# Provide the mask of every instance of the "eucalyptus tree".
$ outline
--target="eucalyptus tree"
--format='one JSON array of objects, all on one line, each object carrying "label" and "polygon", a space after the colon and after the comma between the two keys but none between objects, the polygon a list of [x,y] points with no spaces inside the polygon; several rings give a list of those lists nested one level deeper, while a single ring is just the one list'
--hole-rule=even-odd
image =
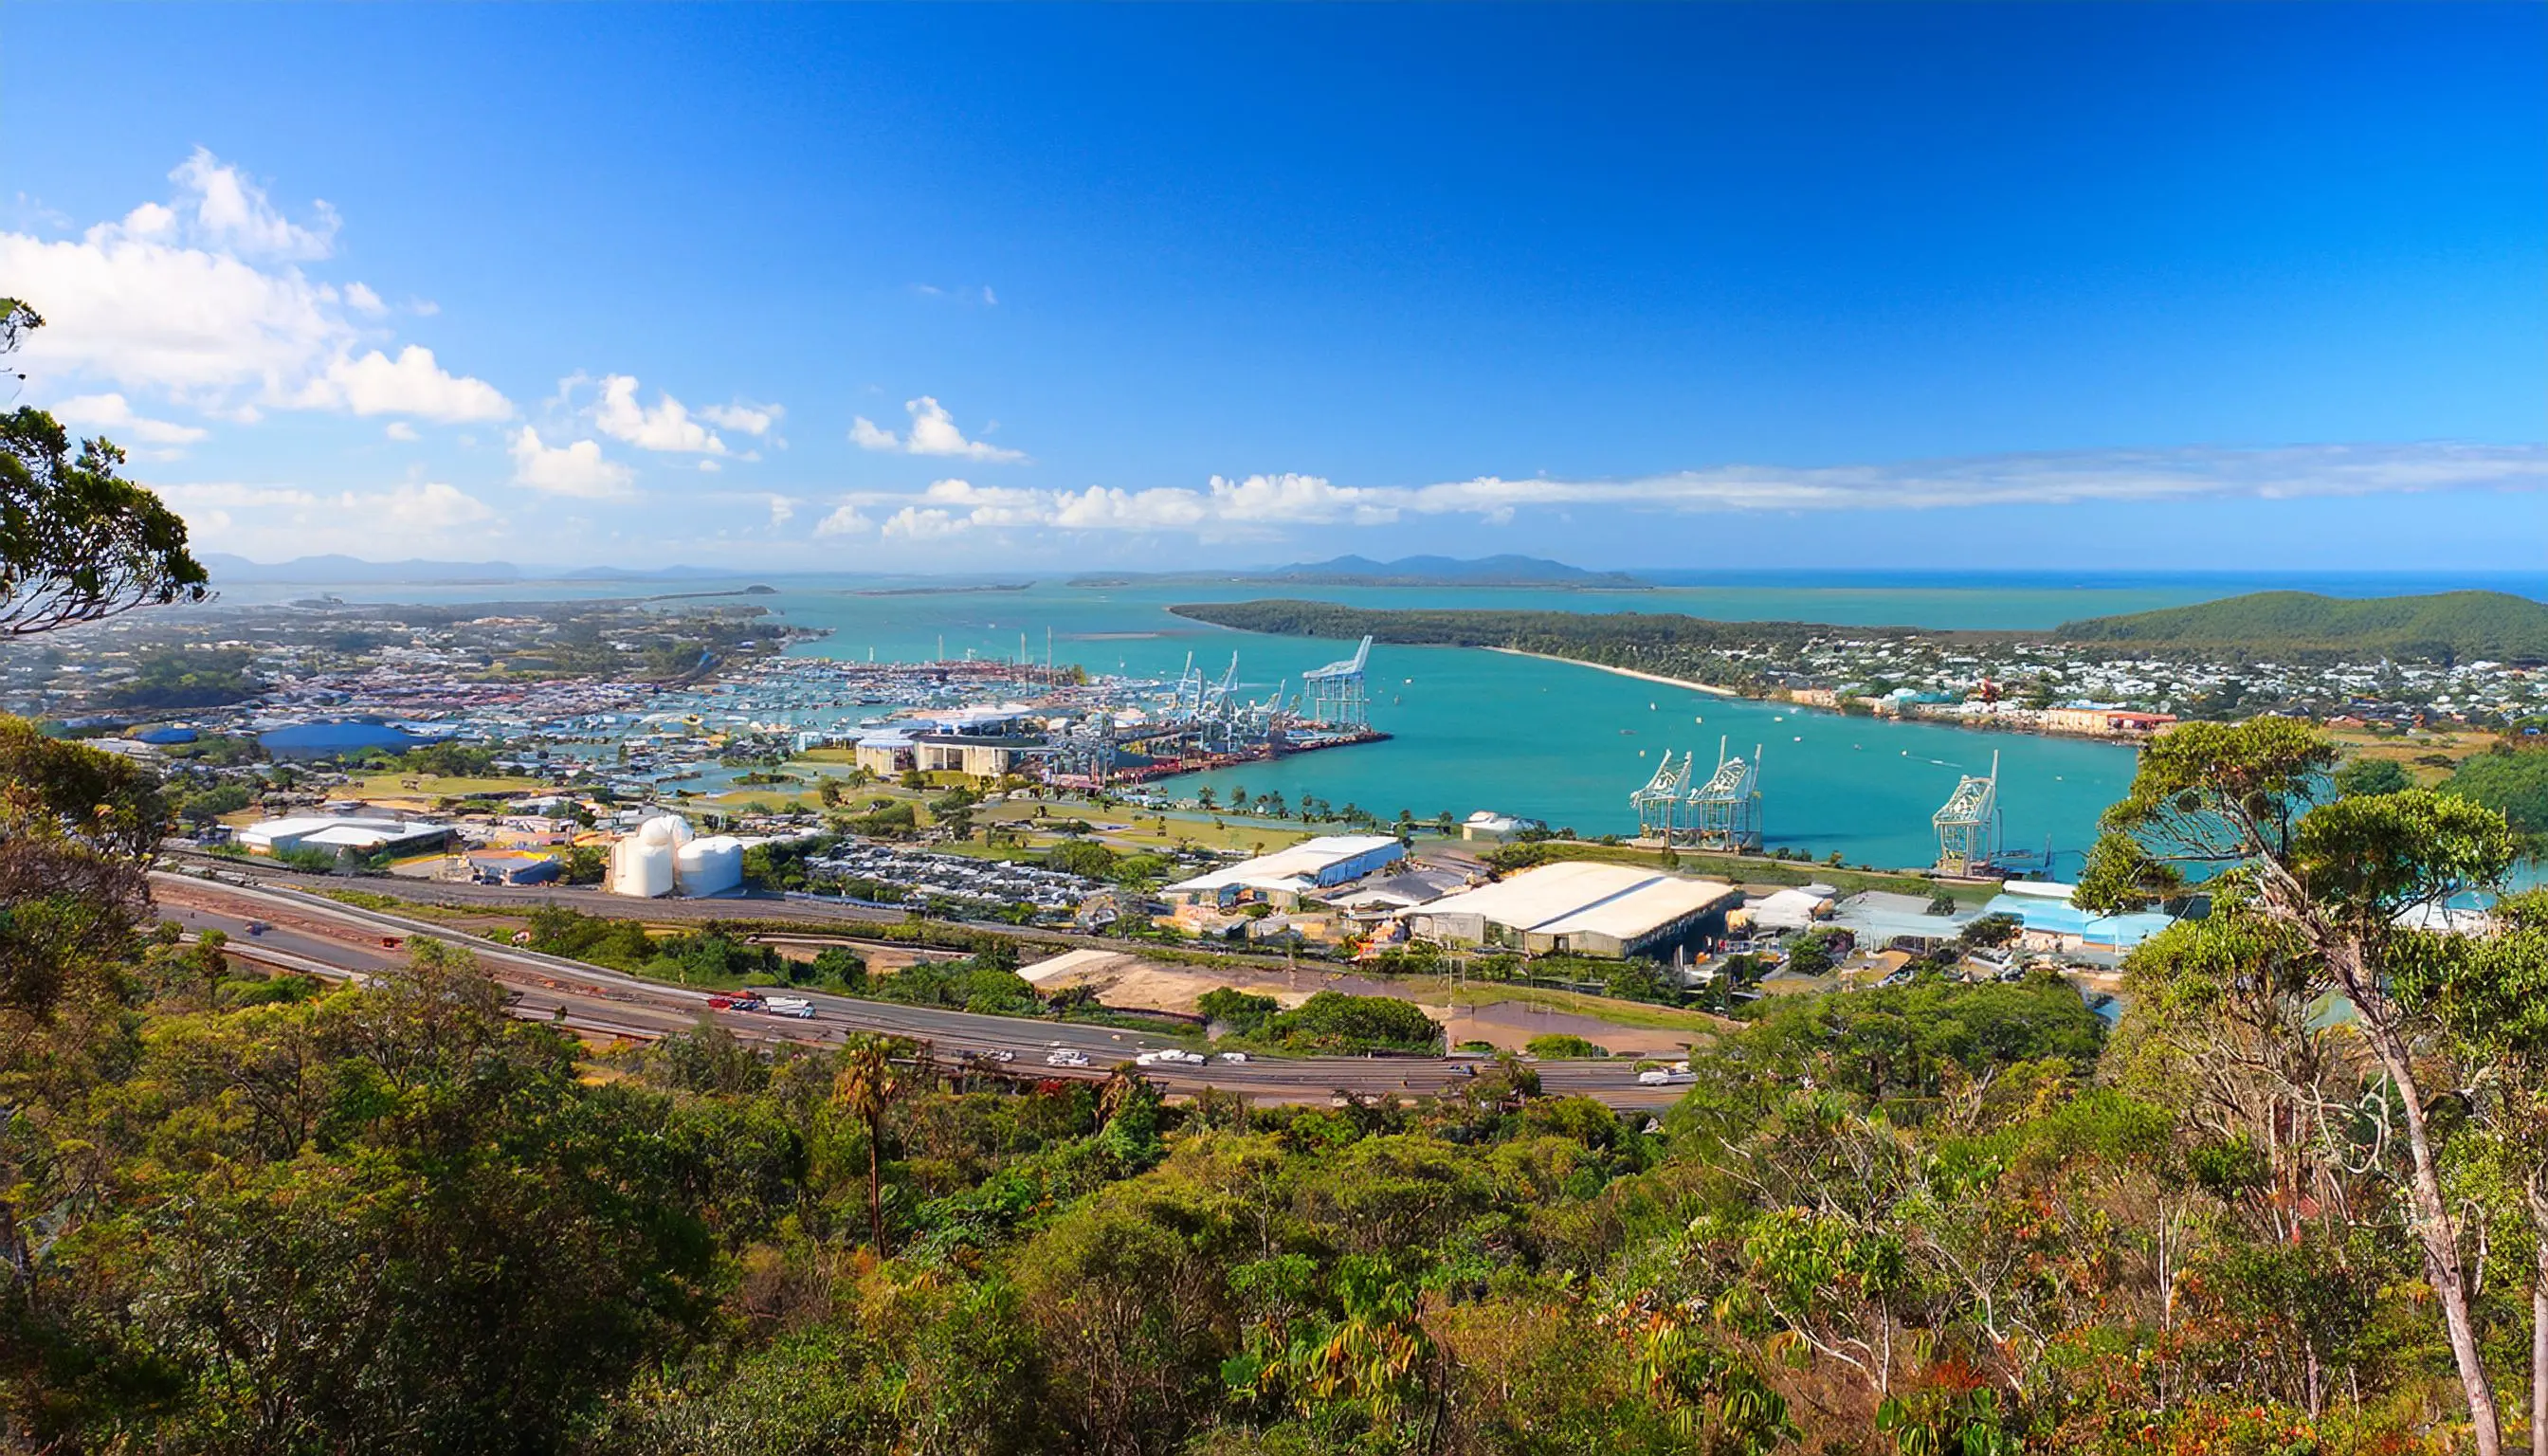
[{"label": "eucalyptus tree", "polygon": [[[0,416],[0,641],[108,617],[146,604],[201,600],[207,593],[205,569],[188,552],[186,523],[146,489],[118,475],[126,454],[103,437],[81,441],[75,453],[68,432],[46,410],[24,406]],[[45,320],[20,300],[0,297],[0,356],[11,352]]]},{"label": "eucalyptus tree", "polygon": [[2186,723],[2147,746],[2128,796],[2111,807],[2076,899],[2086,908],[2123,911],[2195,888],[2188,871],[2200,872],[2216,932],[2283,943],[2302,1001],[2322,990],[2342,997],[2362,1043],[2396,1092],[2410,1162],[2404,1188],[2423,1269],[2443,1319],[2480,1456],[2499,1456],[2503,1442],[2496,1399],[2484,1365],[2463,1245],[2465,1216],[2444,1194],[2439,1143],[2428,1110],[2426,1059],[2448,1037],[2437,1008],[2454,998],[2482,1002],[2506,994],[2507,957],[2459,945],[2447,927],[2450,903],[2467,892],[2502,885],[2520,849],[2501,813],[2422,789],[2328,798],[2335,750],[2323,736],[2297,720],[2258,718],[2241,724]]}]

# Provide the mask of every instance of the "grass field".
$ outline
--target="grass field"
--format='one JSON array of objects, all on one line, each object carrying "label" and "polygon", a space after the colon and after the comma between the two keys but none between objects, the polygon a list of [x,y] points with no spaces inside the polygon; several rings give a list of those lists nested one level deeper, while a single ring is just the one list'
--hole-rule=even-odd
[{"label": "grass field", "polygon": [[387,773],[368,775],[354,781],[360,796],[376,802],[412,801],[429,808],[437,799],[483,794],[513,794],[533,792],[545,787],[540,779],[517,776],[448,776],[425,774]]},{"label": "grass field", "polygon": [[2457,727],[2450,729],[2421,730],[2404,734],[2380,734],[2362,730],[2333,730],[2329,735],[2347,758],[2384,759],[2400,763],[2418,785],[2430,787],[2449,777],[2460,761],[2488,751],[2499,741],[2495,734]]},{"label": "grass field", "polygon": [[1410,982],[1410,999],[1472,1008],[1500,1003],[1523,1003],[1625,1027],[1684,1033],[1693,1038],[1711,1038],[1740,1028],[1740,1023],[1707,1013],[1541,987],[1476,981],[1426,992],[1414,992],[1417,983]]}]

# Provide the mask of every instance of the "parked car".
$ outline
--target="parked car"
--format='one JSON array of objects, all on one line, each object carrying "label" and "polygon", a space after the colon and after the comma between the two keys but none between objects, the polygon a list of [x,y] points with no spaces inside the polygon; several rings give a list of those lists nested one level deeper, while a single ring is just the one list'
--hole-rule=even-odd
[{"label": "parked car", "polygon": [[793,1019],[806,1020],[814,1019],[815,1013],[809,1005],[779,1006],[773,1004],[770,1009],[771,1014]]},{"label": "parked car", "polygon": [[1220,1054],[1222,1061],[1229,1063],[1244,1063],[1248,1061],[1248,1055],[1242,1051],[1230,1050]]},{"label": "parked car", "polygon": [[1077,1067],[1088,1065],[1089,1059],[1085,1053],[1065,1048],[1058,1048],[1048,1052],[1046,1059],[1047,1065]]}]

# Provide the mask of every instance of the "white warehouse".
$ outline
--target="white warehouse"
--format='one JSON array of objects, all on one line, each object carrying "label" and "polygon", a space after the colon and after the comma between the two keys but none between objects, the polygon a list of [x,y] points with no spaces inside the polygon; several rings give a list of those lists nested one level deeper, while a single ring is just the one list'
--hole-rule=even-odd
[{"label": "white warehouse", "polygon": [[296,849],[370,854],[386,850],[395,855],[422,853],[442,848],[449,844],[453,831],[446,825],[382,817],[310,815],[268,820],[239,829],[235,837],[237,844],[253,854],[280,855]]},{"label": "white warehouse", "polygon": [[1303,898],[1364,877],[1403,861],[1406,847],[1395,837],[1386,835],[1321,836],[1166,886],[1163,893],[1176,903],[1228,906],[1246,898],[1260,898],[1288,908]]}]

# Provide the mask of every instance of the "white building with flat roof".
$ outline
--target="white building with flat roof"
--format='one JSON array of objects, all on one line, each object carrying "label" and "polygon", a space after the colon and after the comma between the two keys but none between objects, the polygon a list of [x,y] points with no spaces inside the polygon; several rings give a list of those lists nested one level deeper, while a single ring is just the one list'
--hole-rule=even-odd
[{"label": "white building with flat roof", "polygon": [[1385,835],[1320,836],[1292,846],[1166,886],[1163,892],[1171,901],[1192,904],[1229,904],[1252,895],[1288,906],[1326,889],[1355,881],[1405,860],[1405,847],[1396,837]]},{"label": "white building with flat roof", "polygon": [[395,854],[423,852],[447,846],[453,833],[450,826],[422,821],[367,816],[306,815],[264,821],[239,829],[234,837],[237,844],[254,854],[278,855],[297,849],[372,854],[385,850]]},{"label": "white building with flat roof", "polygon": [[1446,944],[1504,946],[1531,954],[1568,953],[1619,957],[1646,954],[1667,957],[1677,949],[1723,937],[1727,912],[1743,900],[1742,891],[1724,882],[1685,878],[1634,865],[1577,860],[1540,865],[1503,879],[1400,912],[1415,936]]}]

